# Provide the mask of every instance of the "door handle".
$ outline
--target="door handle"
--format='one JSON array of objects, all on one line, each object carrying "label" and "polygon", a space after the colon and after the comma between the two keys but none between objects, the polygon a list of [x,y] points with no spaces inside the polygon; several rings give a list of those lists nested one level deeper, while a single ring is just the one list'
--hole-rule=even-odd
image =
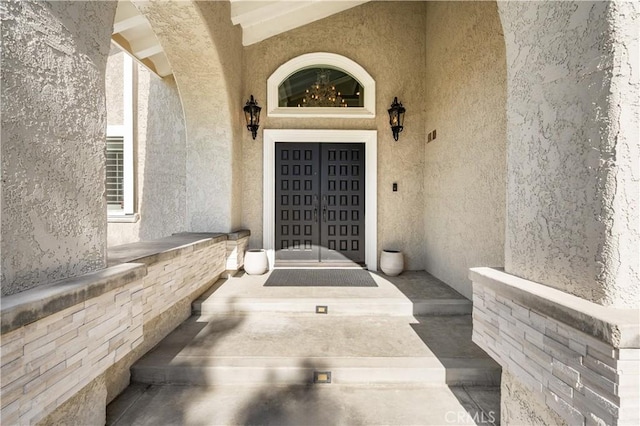
[{"label": "door handle", "polygon": [[327,197],[325,196],[323,196],[323,221],[326,222],[327,222]]},{"label": "door handle", "polygon": [[314,222],[317,222],[318,220],[318,199],[317,195],[314,195],[314,203],[313,218]]}]

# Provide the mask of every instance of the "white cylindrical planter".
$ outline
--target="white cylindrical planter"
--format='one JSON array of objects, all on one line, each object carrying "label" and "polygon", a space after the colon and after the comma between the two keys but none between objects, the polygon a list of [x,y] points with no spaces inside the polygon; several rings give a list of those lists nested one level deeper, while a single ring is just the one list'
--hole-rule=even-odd
[{"label": "white cylindrical planter", "polygon": [[403,271],[404,265],[403,253],[401,251],[393,250],[383,250],[381,254],[380,263],[380,267],[383,272],[388,276],[397,276]]},{"label": "white cylindrical planter", "polygon": [[244,269],[247,274],[252,275],[261,275],[268,271],[268,263],[267,254],[265,250],[261,249],[253,249],[246,251],[244,259]]}]

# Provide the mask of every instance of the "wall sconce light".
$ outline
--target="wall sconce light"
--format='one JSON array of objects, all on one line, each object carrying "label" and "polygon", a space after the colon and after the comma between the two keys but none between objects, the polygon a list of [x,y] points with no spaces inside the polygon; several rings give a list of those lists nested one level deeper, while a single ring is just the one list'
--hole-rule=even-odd
[{"label": "wall sconce light", "polygon": [[390,119],[390,124],[393,135],[395,141],[398,141],[399,134],[403,129],[404,116],[406,111],[401,102],[400,104],[396,96],[388,111]]},{"label": "wall sconce light", "polygon": [[247,101],[244,110],[245,117],[247,128],[251,133],[254,140],[256,139],[257,133],[259,126],[261,107],[258,106],[257,101],[255,101],[253,95],[251,95],[250,100]]}]

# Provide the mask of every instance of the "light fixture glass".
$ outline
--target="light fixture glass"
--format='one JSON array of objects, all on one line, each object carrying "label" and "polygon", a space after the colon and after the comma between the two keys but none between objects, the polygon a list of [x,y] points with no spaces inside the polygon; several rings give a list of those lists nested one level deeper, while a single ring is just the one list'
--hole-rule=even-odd
[{"label": "light fixture glass", "polygon": [[257,133],[259,126],[261,107],[259,107],[257,103],[252,94],[244,107],[245,121],[246,119],[247,128],[251,133],[254,140],[256,139]]},{"label": "light fixture glass", "polygon": [[399,134],[403,129],[404,117],[406,110],[403,106],[402,103],[398,102],[397,96],[393,98],[395,99],[388,110],[392,132],[395,141],[398,141]]}]

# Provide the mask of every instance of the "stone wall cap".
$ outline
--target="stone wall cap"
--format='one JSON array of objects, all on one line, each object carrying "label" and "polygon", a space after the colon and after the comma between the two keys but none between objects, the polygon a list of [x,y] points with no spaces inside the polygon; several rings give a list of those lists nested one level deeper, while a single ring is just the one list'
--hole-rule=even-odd
[{"label": "stone wall cap", "polygon": [[108,248],[108,266],[132,262],[143,263],[148,266],[158,262],[172,259],[177,257],[190,251],[198,250],[204,247],[223,241],[227,241],[227,235],[223,233],[198,233],[185,232],[174,234],[168,237],[153,240],[143,241],[116,246]]},{"label": "stone wall cap", "polygon": [[250,230],[246,229],[240,229],[242,230],[237,230],[227,234],[229,240],[238,240],[242,238],[249,237],[251,234]]},{"label": "stone wall cap", "polygon": [[0,303],[1,317],[1,334],[4,334],[83,302],[143,278],[147,272],[146,266],[142,264],[121,264],[77,277],[62,280],[9,296],[3,296]]},{"label": "stone wall cap", "polygon": [[479,284],[493,289],[497,293],[511,298],[523,305],[592,336],[611,345],[616,348],[640,348],[640,312],[636,309],[625,309],[603,306],[551,287],[511,275],[499,269],[484,267],[470,269],[469,276],[474,285]]}]

